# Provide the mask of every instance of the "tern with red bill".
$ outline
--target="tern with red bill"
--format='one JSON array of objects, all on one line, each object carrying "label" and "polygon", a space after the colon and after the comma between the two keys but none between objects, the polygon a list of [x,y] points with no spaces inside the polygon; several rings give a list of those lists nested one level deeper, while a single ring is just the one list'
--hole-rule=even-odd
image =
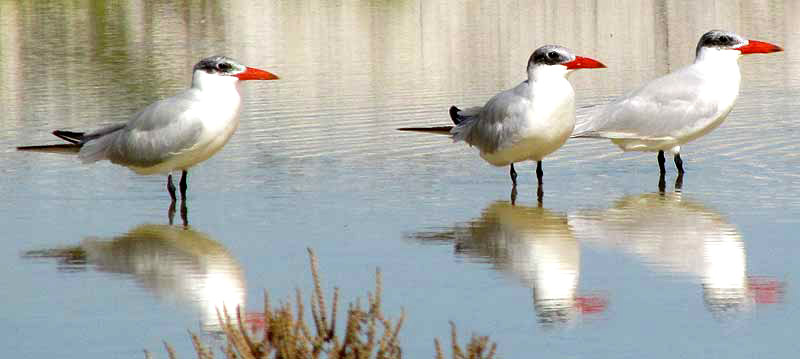
[{"label": "tern with red bill", "polygon": [[70,143],[65,144],[17,147],[22,151],[76,153],[82,162],[89,163],[104,160],[127,167],[141,175],[168,174],[167,188],[174,203],[176,198],[171,171],[182,171],[180,190],[182,198],[186,200],[187,176],[189,168],[208,159],[224,146],[238,127],[241,104],[240,83],[245,80],[276,80],[277,76],[269,72],[245,66],[232,59],[222,56],[214,56],[203,59],[194,66],[192,83],[191,87],[173,96],[151,104],[133,116],[129,122],[105,127],[89,133],[57,130],[52,134]]},{"label": "tern with red bill", "polygon": [[615,100],[587,117],[578,119],[572,137],[588,137],[609,139],[624,151],[657,151],[660,173],[665,174],[664,151],[672,152],[679,175],[684,173],[683,162],[680,156],[680,147],[708,133],[720,125],[730,113],[738,96],[741,78],[738,60],[742,55],[783,51],[779,46],[763,42],[746,39],[732,32],[713,30],[703,34],[698,43],[694,63],[645,84],[641,87]]},{"label": "tern with red bill", "polygon": [[543,158],[561,147],[572,133],[575,122],[575,96],[574,89],[566,78],[575,70],[586,68],[605,68],[604,64],[592,59],[574,55],[572,51],[564,47],[553,45],[545,45],[535,50],[530,57],[527,66],[528,79],[513,88],[501,92],[493,97],[482,107],[475,107],[461,110],[454,106],[450,107],[450,116],[455,125],[429,128],[400,128],[406,131],[449,133],[455,142],[463,141],[479,149],[481,157],[494,166],[503,166],[510,165],[510,175],[515,188],[517,175],[513,163],[529,160],[537,161],[537,176],[541,199],[542,169]]}]

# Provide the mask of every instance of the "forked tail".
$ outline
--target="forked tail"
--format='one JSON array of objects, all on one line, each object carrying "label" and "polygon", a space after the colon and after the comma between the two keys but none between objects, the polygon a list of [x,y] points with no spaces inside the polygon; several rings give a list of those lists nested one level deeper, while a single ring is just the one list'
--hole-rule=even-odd
[{"label": "forked tail", "polygon": [[462,116],[458,113],[462,111],[461,110],[455,106],[451,106],[449,110],[449,112],[451,119],[455,125],[458,125],[462,123],[466,118],[465,116]]},{"label": "forked tail", "polygon": [[[451,134],[451,130],[455,127],[453,126],[436,126],[434,127],[416,127],[400,128],[397,130],[406,131],[423,132],[447,135]],[[459,115],[460,109],[455,106],[451,106],[449,112],[452,122],[457,126],[463,122],[467,118],[463,116]]]}]

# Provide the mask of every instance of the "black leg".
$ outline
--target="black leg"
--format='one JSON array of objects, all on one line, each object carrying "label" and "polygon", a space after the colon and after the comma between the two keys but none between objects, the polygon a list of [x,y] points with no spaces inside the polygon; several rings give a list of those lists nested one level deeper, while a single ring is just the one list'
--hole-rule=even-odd
[{"label": "black leg", "polygon": [[517,190],[516,186],[512,186],[512,188],[510,196],[512,206],[514,206],[516,201],[517,195]]},{"label": "black leg", "polygon": [[537,189],[537,195],[538,207],[542,208],[543,198],[543,188],[541,184],[540,184]]},{"label": "black leg", "polygon": [[661,175],[665,174],[665,160],[664,151],[662,150],[661,149],[658,153],[658,161],[659,165]]},{"label": "black leg", "polygon": [[173,202],[177,201],[176,200],[176,195],[175,191],[176,191],[175,187],[172,181],[172,176],[170,173],[168,176],[167,185],[167,189]]},{"label": "black leg", "polygon": [[180,186],[181,199],[185,201],[187,197],[186,198],[187,183],[188,171],[187,170],[183,170],[179,186]]},{"label": "black leg", "polygon": [[678,152],[674,156],[674,161],[677,168],[679,174],[683,174],[684,172],[683,166],[683,162]]},{"label": "black leg", "polygon": [[658,189],[659,193],[663,194],[665,192],[666,186],[665,177],[665,173],[663,172],[661,172],[659,178]]},{"label": "black leg", "polygon": [[542,161],[537,161],[537,166],[536,171],[538,183],[540,188],[543,182],[543,178]]},{"label": "black leg", "polygon": [[181,206],[180,213],[184,228],[188,227],[188,210],[185,199],[181,201]]},{"label": "black leg", "polygon": [[517,184],[517,173],[515,170],[514,165],[515,164],[511,163],[510,168],[510,174],[512,181],[513,186],[516,186]]},{"label": "black leg", "polygon": [[682,188],[683,180],[683,172],[679,172],[679,173],[675,181],[675,190],[676,192],[680,192]]},{"label": "black leg", "polygon": [[168,209],[168,221],[169,225],[172,225],[174,221],[175,209],[175,201],[173,200],[170,205]]}]

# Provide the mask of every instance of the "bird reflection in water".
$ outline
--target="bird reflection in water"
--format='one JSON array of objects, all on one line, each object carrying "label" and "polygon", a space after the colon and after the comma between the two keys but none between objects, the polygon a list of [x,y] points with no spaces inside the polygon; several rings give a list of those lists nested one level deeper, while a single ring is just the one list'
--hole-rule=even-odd
[{"label": "bird reflection in water", "polygon": [[702,286],[705,305],[717,317],[751,310],[753,305],[780,302],[783,284],[776,280],[764,277],[748,277],[746,269],[746,256],[744,243],[735,226],[727,222],[723,216],[697,202],[685,199],[680,192],[664,193],[660,192],[624,197],[616,201],[611,209],[577,211],[569,216],[569,221],[576,238],[582,242],[608,248],[620,250],[637,258],[655,270],[670,274],[686,275],[698,279]]},{"label": "bird reflection in water", "polygon": [[422,232],[415,234],[414,238],[421,241],[442,241],[453,242],[457,254],[488,261],[498,270],[513,274],[532,287],[534,308],[540,323],[548,327],[573,324],[582,314],[590,314],[602,312],[606,309],[608,302],[605,295],[578,296],[580,273],[580,247],[568,225],[566,216],[540,207],[535,208],[516,205],[503,201],[498,201],[487,207],[480,218],[445,232],[430,233]]},{"label": "bird reflection in water", "polygon": [[90,268],[100,272],[129,274],[139,286],[146,289],[160,298],[174,300],[180,304],[190,304],[201,313],[201,323],[204,331],[216,332],[221,330],[216,310],[226,308],[232,313],[236,307],[245,308],[246,287],[243,272],[238,262],[222,245],[203,233],[189,229],[166,225],[145,225],[138,226],[126,233],[109,240],[94,238],[84,239],[79,246],[69,248],[29,251],[23,255],[29,257],[50,257],[59,258],[61,267],[73,270],[77,267]]}]

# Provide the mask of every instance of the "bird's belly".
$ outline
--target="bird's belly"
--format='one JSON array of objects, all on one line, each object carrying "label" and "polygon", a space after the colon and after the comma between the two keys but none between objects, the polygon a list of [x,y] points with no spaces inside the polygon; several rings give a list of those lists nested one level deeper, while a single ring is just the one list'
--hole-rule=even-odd
[{"label": "bird's belly", "polygon": [[674,138],[653,140],[643,139],[622,139],[612,138],[611,142],[619,147],[624,151],[633,151],[652,152],[664,150],[665,151],[670,150],[675,147],[680,145],[679,140]]},{"label": "bird's belly", "polygon": [[490,153],[486,152],[481,152],[481,157],[492,165],[499,166],[503,166],[527,160],[540,161],[546,156],[555,151],[564,144],[571,134],[574,123],[565,122],[562,126],[554,125],[546,129],[540,129],[529,131],[519,140],[510,145]]},{"label": "bird's belly", "polygon": [[505,166],[514,163],[524,161],[530,158],[532,153],[535,152],[536,142],[531,140],[524,140],[502,149],[497,150],[493,152],[481,152],[481,157],[489,163],[495,166]]},{"label": "bird's belly", "polygon": [[713,119],[700,124],[696,127],[689,130],[684,135],[679,138],[680,143],[683,144],[690,142],[705,135],[709,133],[718,127],[727,117],[731,109],[732,108],[728,108],[727,110],[717,116]]},{"label": "bird's belly", "polygon": [[175,169],[179,169],[184,170],[208,159],[221,150],[231,137],[238,126],[238,121],[233,121],[220,132],[212,131],[204,131],[198,145],[176,157],[177,157],[176,165]]},{"label": "bird's belly", "polygon": [[178,170],[186,170],[195,165],[207,160],[223,148],[235,131],[238,126],[238,121],[232,121],[220,131],[210,130],[206,129],[200,137],[197,144],[185,150],[170,157],[166,160],[153,166],[147,167],[128,166],[137,174],[145,175],[164,174]]},{"label": "bird's belly", "polygon": [[672,136],[656,139],[612,139],[612,143],[618,146],[625,151],[673,151],[674,148],[688,143],[709,133],[718,127],[726,119],[730,109],[729,107],[727,110],[705,121],[698,121],[696,125],[684,129],[676,133]]}]

